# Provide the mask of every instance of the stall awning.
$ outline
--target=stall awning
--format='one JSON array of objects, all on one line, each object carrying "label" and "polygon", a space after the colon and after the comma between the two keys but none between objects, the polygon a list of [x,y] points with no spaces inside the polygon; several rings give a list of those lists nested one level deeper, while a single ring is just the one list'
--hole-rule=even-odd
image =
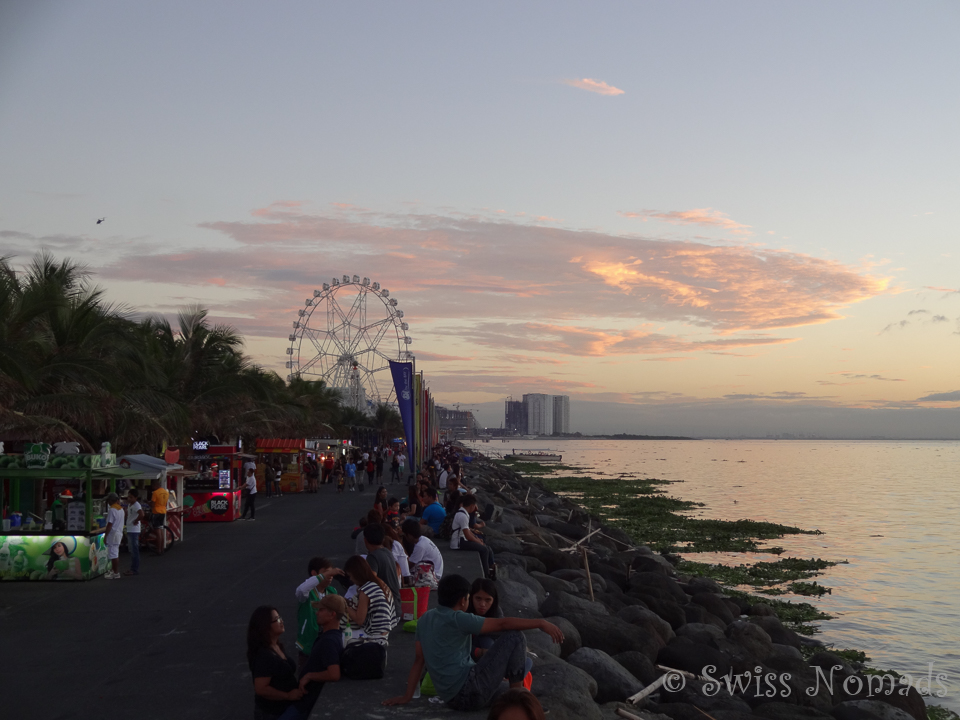
[{"label": "stall awning", "polygon": [[179,464],[168,464],[164,459],[142,454],[136,454],[132,455],[125,455],[118,458],[118,464],[123,468],[133,470],[155,479],[159,479],[161,475],[164,471],[179,470],[184,467]]},{"label": "stall awning", "polygon": [[256,452],[298,452],[305,449],[305,439],[291,439],[272,438],[268,439],[256,439]]}]

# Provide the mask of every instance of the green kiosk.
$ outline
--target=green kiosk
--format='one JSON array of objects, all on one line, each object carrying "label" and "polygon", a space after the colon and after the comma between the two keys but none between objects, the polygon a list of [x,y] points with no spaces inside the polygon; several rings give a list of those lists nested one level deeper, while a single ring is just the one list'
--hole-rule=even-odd
[{"label": "green kiosk", "polygon": [[0,580],[89,580],[104,574],[109,566],[104,538],[106,507],[103,498],[108,492],[117,492],[117,480],[140,479],[140,473],[117,466],[115,454],[110,453],[110,444],[105,442],[100,454],[79,454],[74,447],[67,447],[64,454],[53,453],[47,443],[26,443],[22,455],[0,455],[0,507],[3,511],[2,528],[0,532]]}]

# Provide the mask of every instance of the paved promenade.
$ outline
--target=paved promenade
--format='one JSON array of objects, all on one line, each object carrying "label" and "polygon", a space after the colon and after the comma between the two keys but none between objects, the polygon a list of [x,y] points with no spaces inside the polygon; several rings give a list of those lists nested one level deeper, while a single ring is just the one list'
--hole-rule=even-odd
[{"label": "paved promenade", "polygon": [[[3,583],[0,587],[0,648],[3,670],[0,718],[40,717],[55,720],[113,717],[165,720],[171,718],[242,718],[253,716],[252,684],[245,658],[245,634],[250,613],[259,604],[278,606],[288,628],[283,641],[293,651],[296,604],[292,592],[306,576],[306,564],[313,555],[325,555],[340,565],[353,551],[352,529],[373,503],[372,492],[335,495],[331,487],[322,485],[320,493],[261,499],[256,522],[188,524],[186,541],[161,558],[145,553],[139,577],[76,583]],[[413,635],[393,633],[385,680],[331,684],[325,688],[311,717],[434,717],[454,714],[422,698],[401,709],[381,708],[379,700],[402,693],[413,656]],[[446,572],[459,572],[472,580],[481,573],[475,554],[444,551]],[[485,713],[455,714],[459,718],[485,718]],[[129,556],[121,554],[121,569],[128,567]]]}]

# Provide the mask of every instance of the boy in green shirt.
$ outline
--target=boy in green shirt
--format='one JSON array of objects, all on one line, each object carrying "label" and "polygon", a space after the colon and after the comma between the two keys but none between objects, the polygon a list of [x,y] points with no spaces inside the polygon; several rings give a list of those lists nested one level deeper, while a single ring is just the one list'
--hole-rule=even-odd
[{"label": "boy in green shirt", "polygon": [[308,658],[319,631],[315,611],[311,604],[320,600],[326,594],[337,594],[336,590],[330,583],[335,576],[340,574],[340,570],[333,567],[329,560],[323,557],[313,557],[308,564],[308,578],[296,588],[295,594],[298,604],[298,620],[296,645],[298,649],[298,669],[302,669]]}]

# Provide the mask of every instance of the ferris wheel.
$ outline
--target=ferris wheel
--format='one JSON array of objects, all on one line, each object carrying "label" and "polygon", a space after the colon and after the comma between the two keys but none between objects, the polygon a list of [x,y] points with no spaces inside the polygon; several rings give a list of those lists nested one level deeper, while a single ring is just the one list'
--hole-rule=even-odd
[{"label": "ferris wheel", "polygon": [[308,380],[323,380],[328,386],[339,390],[345,404],[366,412],[369,403],[394,402],[396,398],[388,361],[408,361],[414,358],[409,348],[413,340],[405,334],[409,328],[395,298],[390,297],[390,291],[364,277],[344,275],[322,284],[322,289],[314,290],[313,297],[305,300],[305,307],[299,310],[290,335],[286,366],[290,371],[288,381],[298,376]]}]

